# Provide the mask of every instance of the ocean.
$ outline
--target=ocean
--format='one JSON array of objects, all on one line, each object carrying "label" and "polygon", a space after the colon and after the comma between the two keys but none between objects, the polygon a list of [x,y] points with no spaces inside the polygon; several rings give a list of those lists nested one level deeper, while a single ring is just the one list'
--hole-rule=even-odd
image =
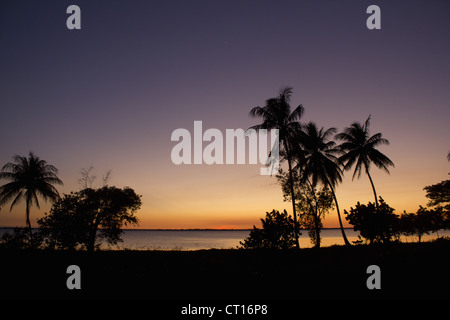
[{"label": "ocean", "polygon": [[[110,249],[123,249],[144,250],[148,249],[161,250],[188,250],[215,249],[226,249],[240,247],[240,242],[249,236],[251,230],[125,230],[122,238],[124,241],[117,246],[111,246]],[[322,232],[322,246],[330,246],[336,244],[344,244],[342,238],[340,229],[324,229]],[[300,239],[300,247],[312,247],[307,231],[303,230]],[[356,240],[359,233],[347,228],[345,232],[350,241]]]},{"label": "ocean", "polygon": [[[134,250],[183,250],[224,249],[235,248],[239,246],[241,241],[248,237],[250,230],[139,230],[125,230],[121,237],[124,241],[114,246],[103,243],[100,247],[105,250],[121,250],[125,249]],[[344,244],[340,229],[323,229],[321,233],[322,237],[321,242],[322,247]],[[308,231],[302,230],[302,234],[300,237],[300,248],[306,248],[313,247],[308,235]],[[350,242],[357,240],[359,233],[347,228],[345,232]],[[417,237],[409,237],[401,236],[401,242],[413,242],[417,241]],[[428,241],[436,238],[437,234],[431,234],[422,236],[422,241]],[[6,232],[12,233],[12,228],[0,228],[0,236]],[[450,231],[439,231],[439,236],[450,236]]]}]

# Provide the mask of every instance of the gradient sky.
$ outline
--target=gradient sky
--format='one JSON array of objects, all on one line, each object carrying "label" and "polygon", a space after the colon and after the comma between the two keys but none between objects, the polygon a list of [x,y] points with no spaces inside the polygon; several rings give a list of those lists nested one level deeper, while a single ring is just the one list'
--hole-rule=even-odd
[{"label": "gradient sky", "polygon": [[[428,202],[422,187],[447,179],[450,165],[446,158],[449,149],[450,81],[450,1],[444,1],[203,1],[191,0],[177,1],[10,1],[0,2],[0,104],[1,108],[0,141],[0,166],[11,160],[14,154],[27,155],[30,150],[58,168],[64,186],[57,188],[62,194],[81,189],[78,183],[80,169],[92,165],[99,178],[107,168],[113,170],[109,185],[129,186],[142,195],[143,205],[138,214],[141,228],[249,228],[272,209],[291,211],[291,204],[284,202],[275,177],[259,176],[260,165],[172,165],[170,154],[176,143],[170,140],[172,131],[183,127],[193,132],[194,119],[203,121],[203,128],[231,129],[248,127],[261,121],[248,116],[250,109],[275,96],[279,88],[286,85],[293,87],[292,107],[303,104],[305,111],[302,121],[314,121],[320,126],[342,129],[355,121],[363,122],[371,114],[371,134],[381,132],[391,143],[381,149],[396,165],[389,175],[373,168],[371,172],[377,191],[398,213],[415,210]],[[357,202],[373,201],[373,193],[366,174],[352,182],[350,171],[336,190],[341,209],[348,209]],[[0,212],[0,226],[25,226],[25,210],[23,205],[10,212],[7,204]],[[373,3],[381,7],[381,30],[368,30],[366,8]],[[71,3],[81,7],[81,30],[68,30],[66,9]],[[40,211],[33,206],[31,213],[33,227],[49,206],[43,203]],[[324,220],[325,227],[337,227],[337,215],[333,212]]]}]

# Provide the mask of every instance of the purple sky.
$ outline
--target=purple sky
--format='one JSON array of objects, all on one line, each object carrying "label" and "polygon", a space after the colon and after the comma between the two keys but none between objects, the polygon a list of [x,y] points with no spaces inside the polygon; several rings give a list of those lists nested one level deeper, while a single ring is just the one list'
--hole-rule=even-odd
[{"label": "purple sky", "polygon": [[[319,126],[343,128],[355,121],[363,122],[371,114],[371,133],[381,132],[392,143],[381,150],[397,164],[388,175],[373,168],[373,178],[377,191],[397,212],[417,210],[419,204],[426,204],[423,187],[448,178],[449,166],[445,156],[449,150],[450,80],[450,1],[204,1],[3,1],[0,5],[0,87],[1,115],[0,165],[6,164],[16,154],[25,155],[31,150],[58,168],[65,186],[59,188],[62,194],[78,189],[79,169],[93,165],[99,177],[107,169],[113,169],[110,183],[119,187],[130,186],[143,196],[143,206],[138,214],[143,228],[248,227],[257,224],[266,211],[289,209],[291,204],[284,203],[275,178],[258,176],[260,165],[174,166],[169,157],[175,143],[170,141],[172,130],[184,127],[192,132],[194,120],[202,120],[204,129],[246,128],[260,122],[248,116],[249,109],[276,95],[279,88],[286,85],[294,88],[292,105],[304,104],[305,112],[302,121],[315,121]],[[352,182],[350,171],[337,191],[343,210],[358,202],[373,201],[372,191],[366,175]],[[20,207],[9,214],[7,205],[0,213],[0,226],[25,225],[24,210]],[[381,30],[368,30],[366,8],[373,3],[381,7]],[[81,30],[68,30],[66,8],[74,3],[81,8]],[[32,217],[39,218],[48,207],[43,206],[42,210],[32,209]],[[325,226],[335,226],[335,213],[326,220]]]}]

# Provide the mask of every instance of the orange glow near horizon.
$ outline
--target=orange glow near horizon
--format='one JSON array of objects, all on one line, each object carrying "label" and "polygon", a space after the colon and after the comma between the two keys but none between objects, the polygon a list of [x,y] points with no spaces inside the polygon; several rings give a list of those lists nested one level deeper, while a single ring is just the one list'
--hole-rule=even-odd
[{"label": "orange glow near horizon", "polygon": [[[265,213],[274,209],[281,211],[285,209],[292,215],[291,203],[283,201],[281,190],[275,177],[262,176],[258,175],[259,166],[254,165],[234,166],[213,166],[201,165],[192,169],[188,166],[174,166],[172,175],[176,176],[186,170],[185,179],[174,185],[168,179],[157,188],[149,188],[142,182],[132,186],[138,194],[142,194],[143,205],[136,215],[140,222],[138,226],[128,226],[125,228],[154,229],[250,229],[254,226],[261,227],[260,219],[265,217]],[[420,205],[426,205],[427,201],[423,187],[443,180],[438,170],[433,174],[417,174],[408,178],[402,171],[410,171],[393,168],[390,175],[374,169],[372,175],[379,196],[380,194],[390,206],[396,209],[395,213],[399,215],[404,211],[415,212]],[[350,172],[345,175],[344,181],[336,189],[342,220],[345,227],[351,227],[345,219],[344,210],[348,210],[358,202],[364,203],[375,201],[368,177],[364,175],[352,181]],[[25,226],[25,210],[23,202],[9,213],[9,205],[4,206],[0,212],[0,226],[10,227],[17,226]],[[50,205],[41,200],[41,209],[31,208],[32,227],[37,227],[37,219],[50,210]],[[332,210],[324,220],[324,228],[339,228],[336,210]],[[62,187],[60,193],[67,193],[79,187],[75,184]],[[116,174],[111,182],[115,185],[120,186],[117,181],[120,177]],[[439,171],[446,172],[446,164],[443,160]],[[200,174],[203,169],[209,174]],[[195,174],[190,174],[193,169]]]},{"label": "orange glow near horizon", "polygon": [[[427,202],[423,188],[449,178],[450,163],[447,159],[449,148],[450,55],[448,2],[440,1],[407,3],[385,1],[383,5],[383,27],[379,30],[367,30],[365,9],[358,1],[337,2],[289,1],[285,6],[276,1],[225,1],[212,1],[198,8],[188,1],[117,1],[111,6],[98,1],[87,1],[83,4],[87,25],[80,30],[67,30],[61,5],[34,3],[30,8],[26,3],[10,1],[1,9],[0,92],[2,111],[0,130],[0,168],[16,155],[26,156],[30,151],[57,168],[64,186],[56,186],[61,195],[79,190],[80,169],[93,166],[97,177],[93,187],[100,187],[103,172],[113,169],[108,184],[121,188],[129,186],[142,196],[142,208],[136,213],[142,229],[203,228],[253,228],[268,211],[285,209],[292,215],[292,204],[283,201],[281,189],[275,177],[259,175],[261,165],[238,164],[231,165],[175,165],[171,159],[172,148],[178,143],[170,140],[174,130],[185,129],[194,135],[194,121],[202,121],[203,130],[218,129],[225,135],[226,129],[245,129],[263,122],[248,115],[252,108],[265,105],[284,86],[292,87],[291,111],[300,104],[305,108],[300,123],[316,122],[318,128],[336,128],[338,133],[355,122],[363,123],[371,114],[370,135],[380,133],[391,143],[378,149],[395,163],[389,176],[372,165],[370,171],[377,193],[400,215],[403,211],[414,212]],[[374,202],[371,185],[365,173],[352,181],[352,170],[335,189],[344,226],[348,226],[343,212],[358,203]],[[10,213],[8,202],[0,210],[0,226],[25,226],[25,207],[22,202]],[[40,197],[41,208],[31,207],[32,227],[51,208]],[[323,221],[324,228],[338,227],[337,215],[334,209]]]}]

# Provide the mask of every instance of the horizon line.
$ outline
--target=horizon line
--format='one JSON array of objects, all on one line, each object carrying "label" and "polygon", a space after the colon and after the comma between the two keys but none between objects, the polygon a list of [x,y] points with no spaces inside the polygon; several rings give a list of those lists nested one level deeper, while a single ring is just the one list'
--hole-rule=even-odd
[{"label": "horizon line", "polygon": [[[254,229],[252,228],[198,228],[124,228],[123,231],[128,231],[126,230],[133,231],[250,231]],[[0,226],[0,229],[6,229],[25,228],[29,227],[7,226]],[[320,230],[339,229],[341,227],[325,227]],[[315,229],[308,229],[301,228],[298,230],[310,231]],[[34,230],[41,229],[38,227],[33,227],[30,229]],[[351,227],[344,227],[344,229],[354,229]]]}]

